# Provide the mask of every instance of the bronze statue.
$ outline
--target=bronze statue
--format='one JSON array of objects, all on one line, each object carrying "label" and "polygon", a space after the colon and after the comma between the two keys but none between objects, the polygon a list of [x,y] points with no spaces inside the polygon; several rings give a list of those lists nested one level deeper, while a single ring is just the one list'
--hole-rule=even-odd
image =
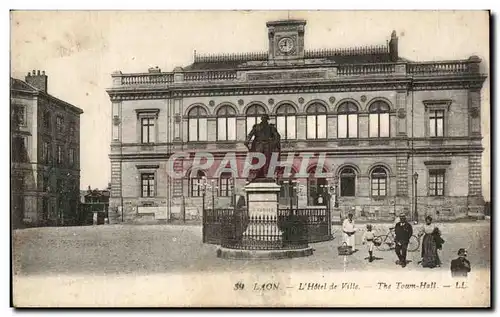
[{"label": "bronze statue", "polygon": [[[275,125],[269,123],[269,116],[265,113],[261,119],[260,123],[254,125],[247,137],[245,144],[248,148],[250,152],[259,152],[264,154],[265,158],[265,164],[258,170],[254,179],[252,180],[267,181],[274,181],[274,178],[268,178],[267,176],[271,159],[273,153],[278,153],[278,161],[281,148],[280,147],[280,135]],[[250,147],[249,144],[253,137],[253,140]],[[254,160],[252,164],[256,163]]]}]

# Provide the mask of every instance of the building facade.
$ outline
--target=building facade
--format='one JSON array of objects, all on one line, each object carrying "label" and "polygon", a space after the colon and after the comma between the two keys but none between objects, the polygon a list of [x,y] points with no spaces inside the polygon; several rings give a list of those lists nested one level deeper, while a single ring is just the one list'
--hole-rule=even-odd
[{"label": "building facade", "polygon": [[[462,60],[422,62],[413,62],[398,56],[398,39],[394,31],[386,45],[340,49],[305,50],[304,32],[307,21],[287,20],[267,23],[269,43],[268,51],[260,53],[196,56],[191,65],[165,72],[153,67],[146,73],[112,73],[113,85],[108,91],[112,106],[111,178],[110,221],[168,220],[200,216],[203,200],[207,207],[221,208],[230,206],[233,193],[241,193],[246,181],[240,170],[248,151],[244,142],[253,124],[259,121],[262,114],[267,113],[280,132],[282,140],[282,160],[286,160],[296,175],[282,178],[281,203],[302,207],[325,205],[326,192],[332,189],[337,208],[332,208],[333,213],[339,214],[354,209],[358,217],[393,218],[395,213],[404,211],[417,219],[429,214],[439,219],[460,217],[482,209],[484,205],[481,184],[481,90],[485,77],[480,71],[481,60],[475,56]],[[172,156],[179,153],[211,153],[215,162],[204,170],[191,171],[192,158],[176,159],[172,166],[183,178],[170,177],[169,166]],[[233,153],[239,166],[221,174],[219,167],[226,167],[227,153]],[[325,172],[325,176],[317,176],[316,171]]]},{"label": "building facade", "polygon": [[47,93],[48,77],[44,72],[34,71],[26,76],[24,81],[12,78],[10,90],[11,116],[11,212],[14,228],[29,226],[62,225],[74,223],[78,212],[80,177],[80,115],[84,112],[79,108],[55,97]]}]

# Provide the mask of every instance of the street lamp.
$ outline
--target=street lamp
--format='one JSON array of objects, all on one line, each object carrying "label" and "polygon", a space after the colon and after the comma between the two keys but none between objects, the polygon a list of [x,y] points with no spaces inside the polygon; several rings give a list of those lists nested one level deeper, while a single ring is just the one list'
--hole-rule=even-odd
[{"label": "street lamp", "polygon": [[207,186],[207,180],[205,176],[202,176],[201,181],[201,185],[199,182],[197,185],[199,190],[201,190],[202,194],[202,211],[204,211],[205,207],[205,198]]},{"label": "street lamp", "polygon": [[413,175],[414,183],[415,183],[414,204],[414,219],[415,223],[418,223],[418,211],[417,207],[418,197],[418,176],[419,176],[417,172],[416,171]]}]

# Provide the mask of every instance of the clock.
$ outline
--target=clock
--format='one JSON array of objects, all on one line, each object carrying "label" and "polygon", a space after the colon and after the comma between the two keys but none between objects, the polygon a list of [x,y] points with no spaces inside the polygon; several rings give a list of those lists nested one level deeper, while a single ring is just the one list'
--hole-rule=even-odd
[{"label": "clock", "polygon": [[278,47],[281,53],[288,53],[292,51],[294,47],[294,41],[289,37],[283,37],[285,38],[281,38],[278,43]]}]

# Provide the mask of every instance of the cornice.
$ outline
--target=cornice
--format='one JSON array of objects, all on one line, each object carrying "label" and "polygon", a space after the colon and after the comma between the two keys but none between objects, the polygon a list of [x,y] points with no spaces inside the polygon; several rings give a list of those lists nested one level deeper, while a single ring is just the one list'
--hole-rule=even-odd
[{"label": "cornice", "polygon": [[284,81],[268,82],[244,82],[204,83],[176,84],[171,86],[155,87],[134,87],[112,88],[107,90],[111,101],[130,100],[165,99],[173,98],[215,96],[248,95],[283,94],[338,92],[373,91],[390,90],[402,91],[409,90],[436,90],[459,89],[480,89],[486,76],[471,76],[423,77],[402,77],[388,76],[381,78],[368,77],[360,79],[345,78],[330,80],[320,80],[305,82],[288,82]]}]

